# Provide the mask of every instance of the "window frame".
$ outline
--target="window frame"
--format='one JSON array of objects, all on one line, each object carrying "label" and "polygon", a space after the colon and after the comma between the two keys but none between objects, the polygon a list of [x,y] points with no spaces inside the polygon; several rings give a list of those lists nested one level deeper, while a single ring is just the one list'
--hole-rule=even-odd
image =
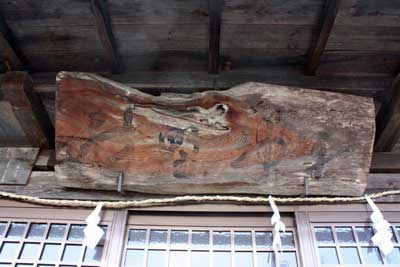
[{"label": "window frame", "polygon": [[[282,213],[287,212],[293,214],[298,254],[297,258],[300,266],[315,267],[319,266],[319,259],[317,253],[317,246],[312,228],[315,223],[326,223],[347,222],[370,223],[369,218],[371,210],[367,204],[295,205],[280,205],[278,202],[278,207]],[[101,266],[108,267],[122,266],[123,255],[130,214],[141,212],[149,212],[160,213],[165,212],[183,215],[188,212],[203,213],[214,213],[222,216],[233,212],[237,213],[246,218],[255,214],[260,214],[271,213],[272,211],[268,204],[264,205],[247,205],[219,204],[194,204],[171,206],[148,207],[117,210],[108,209],[102,212],[102,224],[108,223],[108,248],[103,251],[104,261]],[[37,218],[39,220],[74,220],[78,224],[83,222],[92,209],[74,208],[44,207],[42,206],[2,199],[0,202],[0,218],[20,219],[24,220]],[[378,203],[379,207],[384,214],[385,218],[392,224],[400,224],[400,212],[397,203]],[[68,213],[64,212],[68,209]]]}]

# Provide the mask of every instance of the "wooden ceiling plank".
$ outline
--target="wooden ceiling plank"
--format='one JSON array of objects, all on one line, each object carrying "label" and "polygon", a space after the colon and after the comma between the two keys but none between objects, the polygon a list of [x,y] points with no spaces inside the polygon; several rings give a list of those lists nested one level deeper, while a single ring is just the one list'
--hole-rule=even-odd
[{"label": "wooden ceiling plank", "polygon": [[1,100],[6,101],[11,105],[14,114],[27,139],[32,146],[46,148],[53,147],[54,141],[54,127],[53,127],[48,114],[43,105],[38,94],[33,91],[33,85],[32,80],[28,73],[24,72],[7,72],[2,78],[0,82],[0,95],[2,96]]},{"label": "wooden ceiling plank", "polygon": [[379,115],[378,113],[377,128],[374,150],[378,152],[388,152],[392,150],[395,145],[400,139],[400,73],[394,81],[392,85],[391,92],[391,98],[388,104],[382,106]]},{"label": "wooden ceiling plank", "polygon": [[320,19],[319,30],[313,40],[309,53],[309,58],[306,67],[306,74],[311,75],[315,75],[321,60],[321,56],[323,53],[327,44],[331,31],[334,25],[335,21],[339,8],[341,0],[326,0]]},{"label": "wooden ceiling plank", "polygon": [[220,66],[220,38],[221,26],[222,12],[223,0],[208,0],[209,6],[209,40],[208,63],[208,72],[211,74],[218,74]]},{"label": "wooden ceiling plank", "polygon": [[98,34],[101,41],[103,47],[106,53],[106,56],[111,66],[111,71],[115,74],[123,72],[123,67],[113,32],[111,23],[111,19],[108,10],[107,6],[104,0],[92,0],[91,3],[92,11],[95,17]]},{"label": "wooden ceiling plank", "polygon": [[8,61],[9,66],[7,66],[13,70],[22,70],[25,68],[19,52],[18,53],[18,49],[16,46],[16,42],[14,37],[12,33],[7,25],[5,20],[1,14],[0,15],[0,47],[2,47],[7,61]]}]

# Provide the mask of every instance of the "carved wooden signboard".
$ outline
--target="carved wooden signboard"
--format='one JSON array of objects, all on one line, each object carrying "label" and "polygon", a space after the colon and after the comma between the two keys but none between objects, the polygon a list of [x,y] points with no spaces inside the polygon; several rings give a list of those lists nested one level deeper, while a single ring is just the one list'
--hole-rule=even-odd
[{"label": "carved wooden signboard", "polygon": [[300,195],[306,191],[312,195],[359,195],[364,192],[367,182],[375,129],[374,118],[374,107],[372,99],[357,96],[257,83],[246,83],[225,91],[211,91],[186,95],[169,94],[153,96],[92,74],[61,72],[57,77],[58,84],[56,118],[57,174],[61,184],[68,187],[89,189],[116,190],[118,178],[123,173],[123,190],[151,193],[174,194],[238,193],[251,194]]}]

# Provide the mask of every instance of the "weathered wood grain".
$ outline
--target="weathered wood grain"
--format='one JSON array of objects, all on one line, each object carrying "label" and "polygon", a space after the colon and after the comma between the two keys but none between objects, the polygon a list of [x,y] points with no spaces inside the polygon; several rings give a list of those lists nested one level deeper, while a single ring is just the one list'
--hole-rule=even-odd
[{"label": "weathered wood grain", "polygon": [[[59,199],[97,200],[105,201],[110,200],[118,201],[123,200],[138,200],[152,198],[163,198],[167,196],[163,195],[153,195],[127,191],[122,194],[117,192],[116,188],[110,188],[107,190],[86,190],[70,188],[66,188],[59,184],[56,174],[51,171],[33,171],[29,179],[29,183],[25,186],[17,185],[0,185],[0,190],[25,195],[29,195],[42,198]],[[368,184],[366,193],[372,193],[381,192],[387,190],[398,189],[400,186],[400,174],[373,173],[368,175]],[[400,202],[400,196],[388,196],[388,197],[377,199],[376,202],[383,203],[387,203]]]},{"label": "weathered wood grain", "polygon": [[20,148],[4,147],[0,147],[0,184],[8,184],[23,185],[27,184],[29,178],[34,164],[39,152],[39,148]]},{"label": "weathered wood grain", "polygon": [[54,129],[47,113],[43,106],[39,96],[33,91],[32,78],[25,72],[7,72],[2,78],[0,82],[0,100],[8,102],[11,106],[16,119],[26,138],[32,146],[47,148],[53,146],[54,134]]},{"label": "weathered wood grain", "polygon": [[7,25],[5,20],[2,14],[0,12],[0,46],[2,53],[7,61],[7,62],[12,70],[22,70],[24,67],[23,61],[18,48],[16,45],[16,42],[14,37],[12,33]]},{"label": "weathered wood grain", "polygon": [[62,72],[57,77],[58,89],[57,94],[56,127],[57,159],[59,163],[56,169],[61,184],[69,187],[101,189],[112,189],[120,172],[124,172],[124,190],[130,190],[151,193],[183,194],[188,193],[271,193],[288,195],[304,193],[304,178],[310,179],[309,193],[315,195],[358,195],[363,193],[366,186],[374,132],[374,106],[371,99],[332,93],[253,83],[249,83],[221,92],[208,92],[186,96],[172,94],[155,97],[91,74]]}]

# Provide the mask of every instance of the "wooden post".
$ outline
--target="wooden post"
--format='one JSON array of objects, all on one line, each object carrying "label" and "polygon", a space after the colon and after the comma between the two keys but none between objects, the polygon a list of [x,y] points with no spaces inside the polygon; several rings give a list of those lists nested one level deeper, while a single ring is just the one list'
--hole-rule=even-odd
[{"label": "wooden post", "polygon": [[8,72],[3,77],[0,83],[1,100],[6,101],[11,105],[13,112],[29,143],[34,147],[42,147],[44,148],[53,147],[54,141],[54,128],[51,123],[50,119],[38,95],[33,92],[32,81],[29,75],[25,72]]},{"label": "wooden post", "polygon": [[223,0],[209,0],[209,8],[208,6],[209,12],[209,43],[208,66],[208,72],[211,74],[218,74],[219,70],[220,58],[220,36],[221,24],[222,10]]},{"label": "wooden post", "polygon": [[326,0],[322,14],[321,13],[318,35],[314,38],[309,54],[309,59],[306,66],[306,74],[315,75],[318,67],[320,63],[321,56],[324,51],[329,38],[329,36],[334,25],[337,14],[340,4],[340,0]]},{"label": "wooden post", "polygon": [[112,30],[111,21],[106,4],[104,0],[92,0],[91,2],[92,10],[96,20],[96,25],[99,37],[102,43],[104,50],[105,48],[106,55],[110,63],[112,73],[116,74],[121,73],[123,69],[117,47],[113,32]]},{"label": "wooden post", "polygon": [[400,138],[400,73],[394,81],[391,90],[391,98],[387,105],[383,105],[378,115],[377,124],[377,129],[375,143],[375,151],[380,152],[391,151],[394,146]]}]

